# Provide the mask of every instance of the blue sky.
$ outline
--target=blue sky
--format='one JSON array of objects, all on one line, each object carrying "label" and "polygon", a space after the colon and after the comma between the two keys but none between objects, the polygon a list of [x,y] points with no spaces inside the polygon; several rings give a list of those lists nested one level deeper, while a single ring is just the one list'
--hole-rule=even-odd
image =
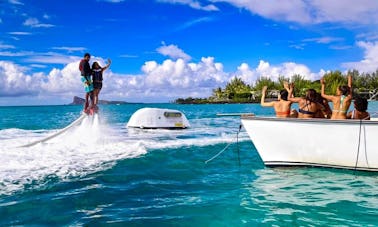
[{"label": "blue sky", "polygon": [[65,1],[60,3],[47,0],[28,1],[24,0],[2,0],[0,4],[0,105],[20,105],[65,104],[72,102],[73,95],[83,97],[84,93],[80,79],[78,64],[84,53],[89,52],[92,56],[91,62],[98,61],[103,66],[110,57],[113,62],[110,68],[104,75],[104,86],[99,99],[133,102],[168,102],[181,97],[207,97],[211,95],[214,88],[223,87],[234,77],[240,77],[246,82],[252,84],[262,76],[276,79],[280,76],[290,77],[294,74],[300,74],[311,80],[319,79],[326,71],[356,69],[362,72],[376,72],[378,63],[378,1],[374,0],[312,0],[267,0],[263,1],[223,0],[158,0],[154,1],[106,0]]}]

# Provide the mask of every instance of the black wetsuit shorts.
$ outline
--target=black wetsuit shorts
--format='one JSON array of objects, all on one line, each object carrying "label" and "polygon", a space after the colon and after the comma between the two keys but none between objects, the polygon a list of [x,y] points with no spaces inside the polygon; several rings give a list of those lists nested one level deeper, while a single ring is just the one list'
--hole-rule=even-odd
[{"label": "black wetsuit shorts", "polygon": [[102,82],[95,82],[97,81],[93,82],[93,88],[96,89],[100,89],[101,91],[102,87]]}]

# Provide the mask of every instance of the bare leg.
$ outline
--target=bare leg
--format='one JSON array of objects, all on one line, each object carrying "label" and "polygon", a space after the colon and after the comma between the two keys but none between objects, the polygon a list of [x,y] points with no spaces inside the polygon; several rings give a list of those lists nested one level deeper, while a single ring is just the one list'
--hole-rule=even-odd
[{"label": "bare leg", "polygon": [[98,103],[98,89],[94,89],[94,101],[95,107]]},{"label": "bare leg", "polygon": [[93,91],[89,93],[90,98],[91,102],[91,109],[94,105],[94,95]]},{"label": "bare leg", "polygon": [[84,112],[86,112],[89,106],[89,95],[90,94],[86,93],[85,98],[84,108]]},{"label": "bare leg", "polygon": [[94,89],[94,109],[96,113],[98,109],[97,104],[98,106],[98,97],[99,89]]}]

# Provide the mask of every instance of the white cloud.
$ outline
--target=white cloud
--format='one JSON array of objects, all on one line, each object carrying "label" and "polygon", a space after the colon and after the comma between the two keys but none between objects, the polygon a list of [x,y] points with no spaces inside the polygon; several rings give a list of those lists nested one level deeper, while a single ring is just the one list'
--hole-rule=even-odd
[{"label": "white cloud", "polygon": [[19,96],[28,95],[34,95],[38,93],[38,89],[35,87],[38,86],[38,82],[34,83],[32,76],[25,74],[25,68],[6,61],[0,61],[0,96],[7,97]]},{"label": "white cloud", "polygon": [[303,23],[310,23],[312,19],[308,8],[306,4],[303,0],[264,0],[266,1],[254,0],[245,1],[243,0],[216,0],[219,2],[227,2],[239,8],[243,8],[250,11],[254,14],[257,14],[263,17],[279,21],[283,20],[285,21],[289,21]]},{"label": "white cloud", "polygon": [[316,16],[317,22],[334,22],[371,24],[376,24],[378,17],[378,1],[374,0],[360,0],[357,5],[355,0],[336,0],[332,1],[326,0],[316,0],[314,1],[309,1],[309,6],[316,12]]},{"label": "white cloud", "polygon": [[48,14],[44,14],[43,17],[45,19],[50,19],[50,16]]},{"label": "white cloud", "polygon": [[[68,55],[64,55],[59,53],[53,52],[40,53],[31,51],[21,51],[17,52],[9,51],[0,51],[0,55],[0,56],[9,57],[24,57],[22,61],[32,63],[53,64],[67,64],[77,60],[81,58],[74,56]],[[1,44],[0,46],[0,50],[1,50]],[[11,47],[10,45],[9,50]]]},{"label": "white cloud", "polygon": [[175,61],[169,59],[160,64],[154,61],[146,62],[142,68],[143,74],[144,72],[143,86],[141,91],[145,97],[160,97],[166,100],[172,100],[179,97],[203,97],[211,95],[211,90],[217,86],[224,86],[229,79],[227,74],[223,70],[222,64],[214,62],[214,58],[209,57],[207,58],[202,58],[199,63],[187,63],[182,59],[178,59]]},{"label": "white cloud", "polygon": [[262,1],[258,0],[251,0],[247,1],[243,0],[215,0],[215,2],[227,2],[237,7],[249,10],[251,13],[259,15],[266,18],[278,21],[286,21],[304,24],[312,24],[328,22],[339,22],[347,24],[376,24],[378,21],[378,1],[374,0],[362,0],[357,2],[354,0],[335,0],[331,1],[327,0],[315,0],[311,1],[303,0],[266,0]]},{"label": "white cloud", "polygon": [[215,6],[216,5],[210,4],[203,6],[199,1],[191,0],[158,0],[158,2],[166,3],[177,4],[187,5],[194,9],[202,10],[207,11],[216,11],[220,10]]},{"label": "white cloud", "polygon": [[124,54],[123,54],[118,57],[125,58],[135,58],[140,57],[138,55]]},{"label": "white cloud", "polygon": [[15,0],[8,0],[9,2],[10,3],[16,5],[24,5],[21,1]]},{"label": "white cloud", "polygon": [[27,32],[10,32],[7,34],[14,35],[30,35],[33,33]]},{"label": "white cloud", "polygon": [[163,41],[163,46],[157,48],[157,52],[165,56],[167,56],[174,59],[179,59],[179,58],[183,59],[187,61],[191,59],[191,57],[182,50],[176,45],[172,45],[172,44],[167,46]]},{"label": "white cloud", "polygon": [[183,30],[196,25],[202,23],[209,22],[215,20],[211,17],[200,17],[202,18],[198,18],[187,22],[177,28],[177,30]]},{"label": "white cloud", "polygon": [[280,76],[283,76],[287,78],[291,78],[294,75],[298,74],[309,80],[315,80],[319,79],[324,75],[325,71],[323,70],[317,73],[314,73],[305,65],[292,62],[286,62],[279,65],[272,66],[269,62],[266,62],[260,59],[259,65],[255,68],[251,68],[247,63],[243,63],[239,66],[237,71],[233,75],[240,78],[247,83],[252,84],[261,77],[269,78],[275,81],[277,81]]},{"label": "white cloud", "polygon": [[363,49],[364,49],[364,57],[361,61],[355,62],[347,62],[342,64],[343,67],[347,69],[355,69],[361,72],[375,72],[378,68],[378,41],[374,42],[368,42],[360,41],[356,43],[358,44],[356,45]]},{"label": "white cloud", "polygon": [[53,52],[48,52],[46,53],[35,53],[31,54],[26,58],[23,60],[26,62],[36,63],[51,64],[68,64],[79,59],[79,57],[75,56],[73,56],[65,55]]},{"label": "white cloud", "polygon": [[16,46],[5,44],[4,44],[0,42],[0,50],[3,49],[14,49],[15,47]]},{"label": "white cloud", "polygon": [[36,64],[33,64],[29,65],[30,67],[37,68],[47,68],[47,66],[46,65]]},{"label": "white cloud", "polygon": [[105,2],[116,3],[120,3],[126,1],[124,0],[102,0]]},{"label": "white cloud", "polygon": [[328,36],[324,37],[312,38],[304,39],[303,42],[315,42],[321,44],[328,44],[333,42],[337,42],[344,41],[344,39],[343,38],[333,37],[326,37]]},{"label": "white cloud", "polygon": [[20,57],[29,56],[33,54],[35,52],[25,51],[16,52],[6,51],[0,51],[0,56],[9,57]]},{"label": "white cloud", "polygon": [[82,52],[86,50],[86,48],[82,47],[54,47],[51,49],[60,50],[64,50],[68,52],[68,53],[77,52],[77,51]]},{"label": "white cloud", "polygon": [[54,27],[54,25],[50,24],[48,24],[40,23],[38,19],[36,18],[28,18],[28,20],[27,18],[23,24],[24,25],[30,27],[38,28],[42,27],[46,28],[50,27]]}]

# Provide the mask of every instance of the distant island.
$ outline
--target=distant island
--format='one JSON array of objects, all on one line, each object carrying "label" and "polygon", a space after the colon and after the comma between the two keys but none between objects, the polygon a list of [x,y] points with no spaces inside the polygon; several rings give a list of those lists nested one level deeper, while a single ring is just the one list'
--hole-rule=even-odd
[{"label": "distant island", "polygon": [[[75,96],[73,98],[73,102],[67,105],[83,105],[85,101],[85,99]],[[99,104],[105,105],[110,104],[126,104],[129,102],[119,101],[111,101],[103,100],[99,100]]]}]

